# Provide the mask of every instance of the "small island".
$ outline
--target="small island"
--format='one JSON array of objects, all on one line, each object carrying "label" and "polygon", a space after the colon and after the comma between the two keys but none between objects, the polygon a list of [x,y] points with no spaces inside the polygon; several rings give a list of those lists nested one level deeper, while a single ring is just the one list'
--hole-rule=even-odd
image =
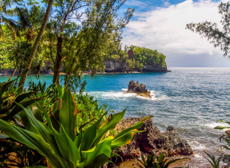
[{"label": "small island", "polygon": [[108,73],[122,73],[143,72],[172,72],[167,69],[167,65],[165,60],[166,56],[156,50],[152,50],[148,48],[136,46],[130,45],[132,46],[126,46],[125,49],[118,53],[114,52],[113,54],[110,54],[108,60],[107,58],[104,64],[105,66],[105,72]]},{"label": "small island", "polygon": [[151,92],[146,89],[146,85],[141,83],[139,86],[139,81],[135,82],[132,80],[129,82],[128,89],[128,91],[126,92],[124,92],[124,94],[131,93],[135,93],[139,96],[145,97],[146,98],[150,98],[150,99],[152,98],[151,93]]}]

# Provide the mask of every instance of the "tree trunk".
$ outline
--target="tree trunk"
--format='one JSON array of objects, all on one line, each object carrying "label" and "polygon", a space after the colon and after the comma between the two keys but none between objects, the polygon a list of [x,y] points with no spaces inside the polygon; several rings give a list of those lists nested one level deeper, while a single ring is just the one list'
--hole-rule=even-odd
[{"label": "tree trunk", "polygon": [[[32,62],[38,47],[41,40],[43,34],[45,30],[46,25],[49,17],[50,12],[52,8],[53,0],[49,0],[49,2],[46,12],[45,16],[43,20],[42,27],[41,25],[40,31],[36,39],[31,52],[30,51],[30,55],[27,62],[25,69],[30,69]],[[26,78],[28,74],[28,72],[23,76],[21,77],[20,81],[19,86],[21,86],[21,90],[22,92],[25,82]]]},{"label": "tree trunk", "polygon": [[9,78],[8,82],[10,82],[16,71],[19,64],[19,60],[16,64],[14,69],[12,73],[11,74],[10,78]]},{"label": "tree trunk", "polygon": [[53,79],[53,83],[55,83],[59,85],[59,75],[61,67],[61,62],[62,58],[61,54],[62,50],[62,43],[63,39],[62,36],[60,36],[58,37],[57,50],[57,54],[55,62],[54,71]]}]

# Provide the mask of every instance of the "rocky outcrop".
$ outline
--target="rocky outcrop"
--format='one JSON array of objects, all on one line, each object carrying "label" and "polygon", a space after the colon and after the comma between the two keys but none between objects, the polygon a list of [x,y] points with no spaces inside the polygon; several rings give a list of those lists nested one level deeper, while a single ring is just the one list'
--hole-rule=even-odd
[{"label": "rocky outcrop", "polygon": [[[153,122],[152,119],[147,119],[144,123],[141,128],[138,129],[141,130],[147,130],[144,132],[135,134],[130,144],[120,147],[118,152],[117,153],[122,156],[123,160],[132,159],[135,155],[135,157],[139,157],[140,156],[140,152],[147,153],[151,153],[152,150],[159,154],[164,151],[167,156],[182,155],[189,155],[193,154],[193,151],[191,147],[187,142],[187,141],[182,139],[172,126],[168,127],[165,133],[161,133],[159,129],[158,128],[153,126]],[[142,117],[136,118],[132,117],[131,118],[123,119],[119,122],[115,128],[116,131],[119,132],[131,126],[144,118]]]},{"label": "rocky outcrop", "polygon": [[121,62],[110,60],[106,60],[104,64],[105,64],[105,72],[123,72],[130,71],[130,69],[126,63],[125,62],[123,63],[119,63]]},{"label": "rocky outcrop", "polygon": [[137,93],[146,93],[147,92],[146,85],[141,83],[139,86],[139,81],[135,82],[132,80],[129,82],[128,89],[127,93],[134,93],[132,92]]},{"label": "rocky outcrop", "polygon": [[123,93],[126,93],[124,94],[129,93],[135,93],[139,96],[141,96],[147,98],[151,98],[152,96],[151,97],[151,92],[146,89],[146,85],[141,83],[139,86],[139,81],[135,82],[132,80],[129,82],[128,89],[128,91]]},{"label": "rocky outcrop", "polygon": [[167,70],[167,66],[165,67],[161,67],[160,65],[156,65],[149,63],[145,64],[142,70],[137,69],[133,69],[129,68],[128,64],[125,62],[120,62],[113,60],[108,60],[104,62],[105,66],[105,72],[126,72],[137,71],[141,72],[139,71],[148,72],[171,72]]}]

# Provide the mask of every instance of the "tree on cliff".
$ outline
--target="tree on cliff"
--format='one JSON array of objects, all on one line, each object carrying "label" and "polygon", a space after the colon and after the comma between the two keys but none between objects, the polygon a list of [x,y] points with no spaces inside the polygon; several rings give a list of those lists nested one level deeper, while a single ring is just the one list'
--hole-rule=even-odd
[{"label": "tree on cliff", "polygon": [[186,25],[186,28],[194,32],[195,32],[199,33],[202,37],[206,37],[210,43],[213,43],[215,47],[220,47],[223,52],[224,52],[224,56],[226,56],[230,57],[230,14],[230,2],[224,3],[221,2],[218,8],[219,8],[219,12],[222,16],[221,23],[223,27],[222,31],[218,28],[216,23],[214,23],[207,21],[200,23],[190,23]]}]

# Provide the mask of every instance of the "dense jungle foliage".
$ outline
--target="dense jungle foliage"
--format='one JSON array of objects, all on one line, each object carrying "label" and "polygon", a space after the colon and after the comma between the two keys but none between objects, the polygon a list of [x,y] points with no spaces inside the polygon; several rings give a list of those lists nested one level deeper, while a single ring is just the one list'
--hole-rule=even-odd
[{"label": "dense jungle foliage", "polygon": [[166,56],[156,50],[152,50],[147,48],[135,46],[131,45],[132,46],[125,46],[123,51],[122,49],[119,53],[116,53],[114,50],[112,54],[110,54],[110,59],[120,62],[124,62],[127,63],[130,68],[135,68],[141,70],[143,69],[144,65],[148,64],[156,66],[165,67],[166,67],[166,62],[165,60]]}]

